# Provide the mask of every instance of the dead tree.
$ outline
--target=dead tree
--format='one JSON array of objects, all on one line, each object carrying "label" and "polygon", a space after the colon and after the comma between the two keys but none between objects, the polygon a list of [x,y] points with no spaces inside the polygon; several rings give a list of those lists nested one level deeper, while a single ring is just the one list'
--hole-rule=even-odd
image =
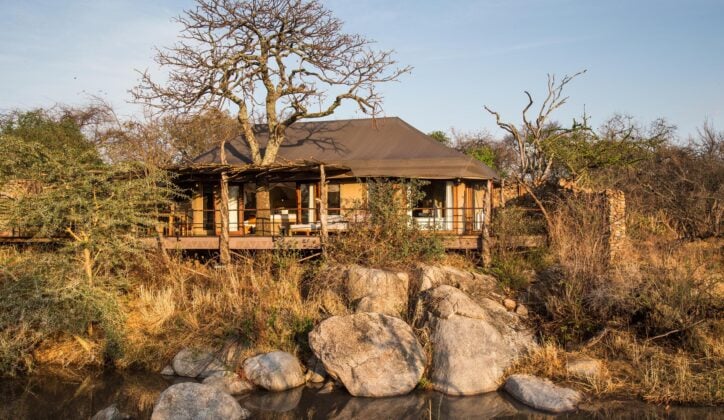
[{"label": "dead tree", "polygon": [[[332,114],[345,102],[355,103],[364,114],[377,115],[381,110],[382,97],[376,89],[376,84],[397,80],[402,74],[410,71],[409,67],[397,67],[391,52],[372,49],[373,42],[359,35],[343,33],[343,23],[317,0],[197,0],[196,7],[176,19],[182,25],[181,40],[171,47],[157,50],[156,62],[168,71],[167,83],[162,84],[155,82],[148,71],[142,72],[140,83],[132,92],[135,101],[149,106],[159,112],[194,113],[211,108],[222,109],[230,104],[235,110],[242,137],[249,148],[253,165],[266,166],[274,163],[288,127],[299,120],[324,117]],[[260,179],[257,199],[259,216],[268,218],[270,209],[268,180]],[[269,132],[268,143],[260,144],[256,135],[262,127]]]},{"label": "dead tree", "polygon": [[547,94],[536,115],[531,119],[529,113],[534,103],[532,96],[528,91],[524,92],[528,99],[527,105],[522,110],[522,126],[503,121],[499,113],[484,105],[485,110],[495,117],[497,125],[512,137],[517,151],[517,162],[514,177],[525,189],[536,203],[543,215],[550,232],[551,219],[544,205],[536,192],[542,186],[551,180],[554,157],[546,146],[575,132],[586,128],[575,123],[569,128],[564,128],[552,123],[551,118],[552,113],[567,102],[568,97],[563,95],[564,87],[577,77],[587,71],[583,70],[572,75],[566,75],[559,82],[555,75],[548,74]]}]

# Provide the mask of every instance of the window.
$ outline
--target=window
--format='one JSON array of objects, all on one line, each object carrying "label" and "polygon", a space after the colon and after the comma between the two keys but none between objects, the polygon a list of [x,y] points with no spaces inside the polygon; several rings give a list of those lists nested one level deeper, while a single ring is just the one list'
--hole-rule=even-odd
[{"label": "window", "polygon": [[296,184],[292,182],[285,182],[281,183],[276,183],[270,186],[270,199],[272,211],[277,214],[282,210],[291,210],[296,211],[297,207]]},{"label": "window", "polygon": [[425,195],[415,204],[412,213],[413,217],[434,218],[442,220],[444,217],[444,209],[446,206],[446,182],[442,181],[432,181],[420,188],[420,192]]},{"label": "window", "polygon": [[204,230],[211,231],[215,230],[215,204],[213,187],[207,184],[203,186],[203,222]]},{"label": "window", "polygon": [[340,184],[328,184],[327,202],[328,208],[328,215],[341,215],[341,203]]}]

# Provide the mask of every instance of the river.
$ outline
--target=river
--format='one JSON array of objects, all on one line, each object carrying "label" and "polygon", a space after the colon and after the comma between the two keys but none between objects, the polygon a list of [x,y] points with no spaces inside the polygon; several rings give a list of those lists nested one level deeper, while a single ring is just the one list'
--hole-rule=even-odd
[{"label": "river", "polygon": [[[503,393],[492,393],[468,397],[449,397],[435,392],[417,391],[402,397],[376,399],[352,397],[343,390],[324,393],[310,387],[301,387],[294,390],[279,393],[255,392],[237,398],[242,406],[252,411],[256,419],[479,419],[494,418],[523,419],[540,419],[548,416],[519,404]],[[115,402],[122,411],[140,419],[149,418],[158,394],[175,381],[155,374],[126,372],[116,372],[74,377],[50,375],[35,375],[21,378],[0,380],[0,419],[88,419],[98,411]],[[723,419],[724,411],[719,407],[661,407],[634,401],[609,401],[601,403],[585,404],[578,412],[557,416],[566,419],[600,418],[605,419]]]}]

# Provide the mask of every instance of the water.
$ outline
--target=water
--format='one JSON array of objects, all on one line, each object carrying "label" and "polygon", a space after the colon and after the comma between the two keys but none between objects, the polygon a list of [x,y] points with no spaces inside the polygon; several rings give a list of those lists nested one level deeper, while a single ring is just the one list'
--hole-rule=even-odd
[{"label": "water", "polygon": [[[518,419],[538,419],[553,417],[530,409],[514,401],[502,392],[469,397],[449,397],[433,392],[418,391],[406,396],[380,399],[356,398],[341,390],[325,394],[314,388],[301,387],[290,391],[279,393],[258,392],[238,397],[239,403],[254,413],[254,418],[263,419],[475,419],[497,418]],[[98,411],[114,403],[124,412],[140,419],[149,419],[156,397],[174,381],[153,373],[120,373],[90,374],[84,377],[63,377],[49,375],[0,380],[0,419],[88,419]],[[558,416],[567,419],[599,418],[604,419],[724,419],[724,409],[717,407],[675,407],[670,409],[636,402],[610,402],[589,404],[577,412]]]}]

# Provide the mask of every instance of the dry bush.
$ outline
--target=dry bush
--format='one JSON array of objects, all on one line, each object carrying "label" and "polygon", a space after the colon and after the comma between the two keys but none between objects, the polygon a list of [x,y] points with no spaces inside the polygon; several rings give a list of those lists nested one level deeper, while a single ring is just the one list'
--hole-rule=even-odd
[{"label": "dry bush", "polygon": [[613,264],[608,264],[603,241],[605,231],[599,198],[583,195],[564,198],[556,208],[552,233],[552,247],[557,263],[555,267],[545,272],[531,294],[543,336],[567,349],[588,348],[606,359],[611,367],[612,386],[603,388],[606,394],[618,389],[639,394],[647,400],[660,402],[722,403],[721,383],[724,366],[723,314],[724,300],[721,291],[723,265],[721,241],[690,243],[671,242],[655,238],[630,244],[622,258]]}]

